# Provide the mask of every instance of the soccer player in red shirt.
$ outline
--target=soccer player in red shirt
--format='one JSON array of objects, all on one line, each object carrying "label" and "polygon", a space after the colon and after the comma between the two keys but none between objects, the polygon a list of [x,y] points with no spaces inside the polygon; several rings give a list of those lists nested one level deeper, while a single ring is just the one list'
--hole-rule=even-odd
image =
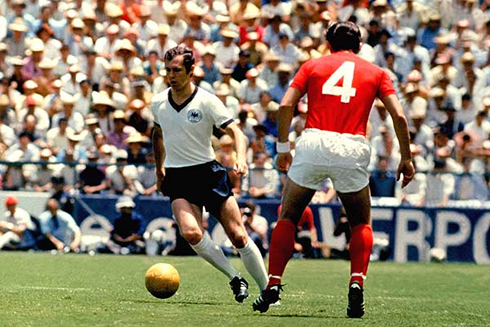
[{"label": "soccer player in red shirt", "polygon": [[[331,55],[308,61],[301,67],[283,98],[279,111],[277,155],[276,162],[278,169],[289,174],[283,193],[282,210],[271,238],[269,265],[269,282],[267,287],[253,303],[253,309],[262,312],[267,311],[270,305],[278,301],[283,272],[293,252],[296,226],[305,208],[326,178],[330,178],[346,211],[351,229],[350,253],[351,259],[351,275],[349,287],[347,315],[352,318],[360,318],[364,313],[363,284],[366,274],[373,243],[370,212],[371,206],[367,172],[370,156],[370,146],[365,137],[367,122],[372,105],[376,97],[383,102],[393,120],[396,134],[400,145],[401,159],[397,172],[397,180],[403,174],[402,188],[413,179],[414,171],[409,145],[409,137],[407,121],[396,95],[392,82],[385,71],[357,56],[361,45],[361,35],[358,26],[350,22],[336,22],[329,27],[326,37]],[[308,97],[308,109],[305,131],[296,144],[294,161],[291,155],[288,141],[288,133],[294,108],[305,93]]]}]

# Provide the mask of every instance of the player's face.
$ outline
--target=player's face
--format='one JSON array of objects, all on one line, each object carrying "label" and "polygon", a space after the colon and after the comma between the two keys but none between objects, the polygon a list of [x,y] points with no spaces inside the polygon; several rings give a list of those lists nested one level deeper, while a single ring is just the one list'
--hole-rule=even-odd
[{"label": "player's face", "polygon": [[176,90],[180,90],[187,86],[190,83],[191,73],[193,70],[193,66],[190,70],[188,74],[183,63],[184,57],[181,55],[175,57],[170,61],[166,62],[165,69],[167,73],[167,77],[169,81],[171,88]]}]

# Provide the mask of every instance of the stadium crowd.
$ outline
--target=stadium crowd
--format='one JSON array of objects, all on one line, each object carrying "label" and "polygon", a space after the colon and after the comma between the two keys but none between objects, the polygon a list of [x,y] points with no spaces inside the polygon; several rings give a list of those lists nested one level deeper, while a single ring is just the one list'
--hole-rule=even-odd
[{"label": "stadium crowd", "polygon": [[[490,151],[488,111],[490,107],[490,1],[460,0],[431,1],[427,0],[296,0],[290,1],[268,0],[199,0],[195,1],[103,0],[1,0],[0,6],[0,187],[4,190],[30,190],[40,192],[61,192],[66,195],[108,193],[132,196],[157,194],[152,164],[154,160],[149,143],[153,122],[149,106],[153,95],[168,87],[163,56],[168,49],[180,44],[191,48],[198,61],[193,72],[193,83],[219,97],[234,116],[247,138],[251,173],[242,180],[231,174],[236,195],[253,199],[279,198],[284,177],[274,169],[277,114],[281,100],[297,70],[307,60],[328,54],[324,32],[330,21],[352,20],[361,26],[364,42],[359,56],[384,68],[391,75],[411,127],[411,147],[417,171],[414,181],[405,189],[399,189],[394,175],[399,159],[393,124],[381,102],[374,103],[367,136],[373,147],[370,169],[371,190],[374,197],[386,197],[415,206],[448,204],[450,200],[471,200],[486,201],[488,197],[488,158]],[[214,145],[219,162],[231,167],[236,156],[231,137],[217,133]],[[307,98],[296,109],[290,135],[291,145],[301,135],[306,122]],[[337,201],[335,193],[328,183],[315,197],[314,202]]]}]

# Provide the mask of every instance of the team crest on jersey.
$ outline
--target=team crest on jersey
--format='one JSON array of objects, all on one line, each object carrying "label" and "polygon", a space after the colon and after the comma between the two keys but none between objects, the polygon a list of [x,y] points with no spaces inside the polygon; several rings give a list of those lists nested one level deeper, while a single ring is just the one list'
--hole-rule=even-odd
[{"label": "team crest on jersey", "polygon": [[203,117],[203,114],[201,110],[196,109],[192,109],[188,111],[187,116],[187,120],[192,123],[197,123],[201,121]]}]

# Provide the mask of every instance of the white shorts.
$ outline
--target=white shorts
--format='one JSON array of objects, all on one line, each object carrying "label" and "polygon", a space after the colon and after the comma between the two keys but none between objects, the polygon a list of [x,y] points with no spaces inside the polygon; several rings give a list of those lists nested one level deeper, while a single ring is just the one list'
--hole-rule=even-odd
[{"label": "white shorts", "polygon": [[300,186],[316,190],[320,190],[325,180],[329,177],[333,184],[334,189],[342,193],[349,193],[359,191],[368,185],[369,181],[367,171],[370,159],[371,149],[369,142],[361,135],[344,134],[314,129],[306,129],[298,139],[295,148],[295,154],[292,165],[289,170],[288,175],[291,180]]}]

